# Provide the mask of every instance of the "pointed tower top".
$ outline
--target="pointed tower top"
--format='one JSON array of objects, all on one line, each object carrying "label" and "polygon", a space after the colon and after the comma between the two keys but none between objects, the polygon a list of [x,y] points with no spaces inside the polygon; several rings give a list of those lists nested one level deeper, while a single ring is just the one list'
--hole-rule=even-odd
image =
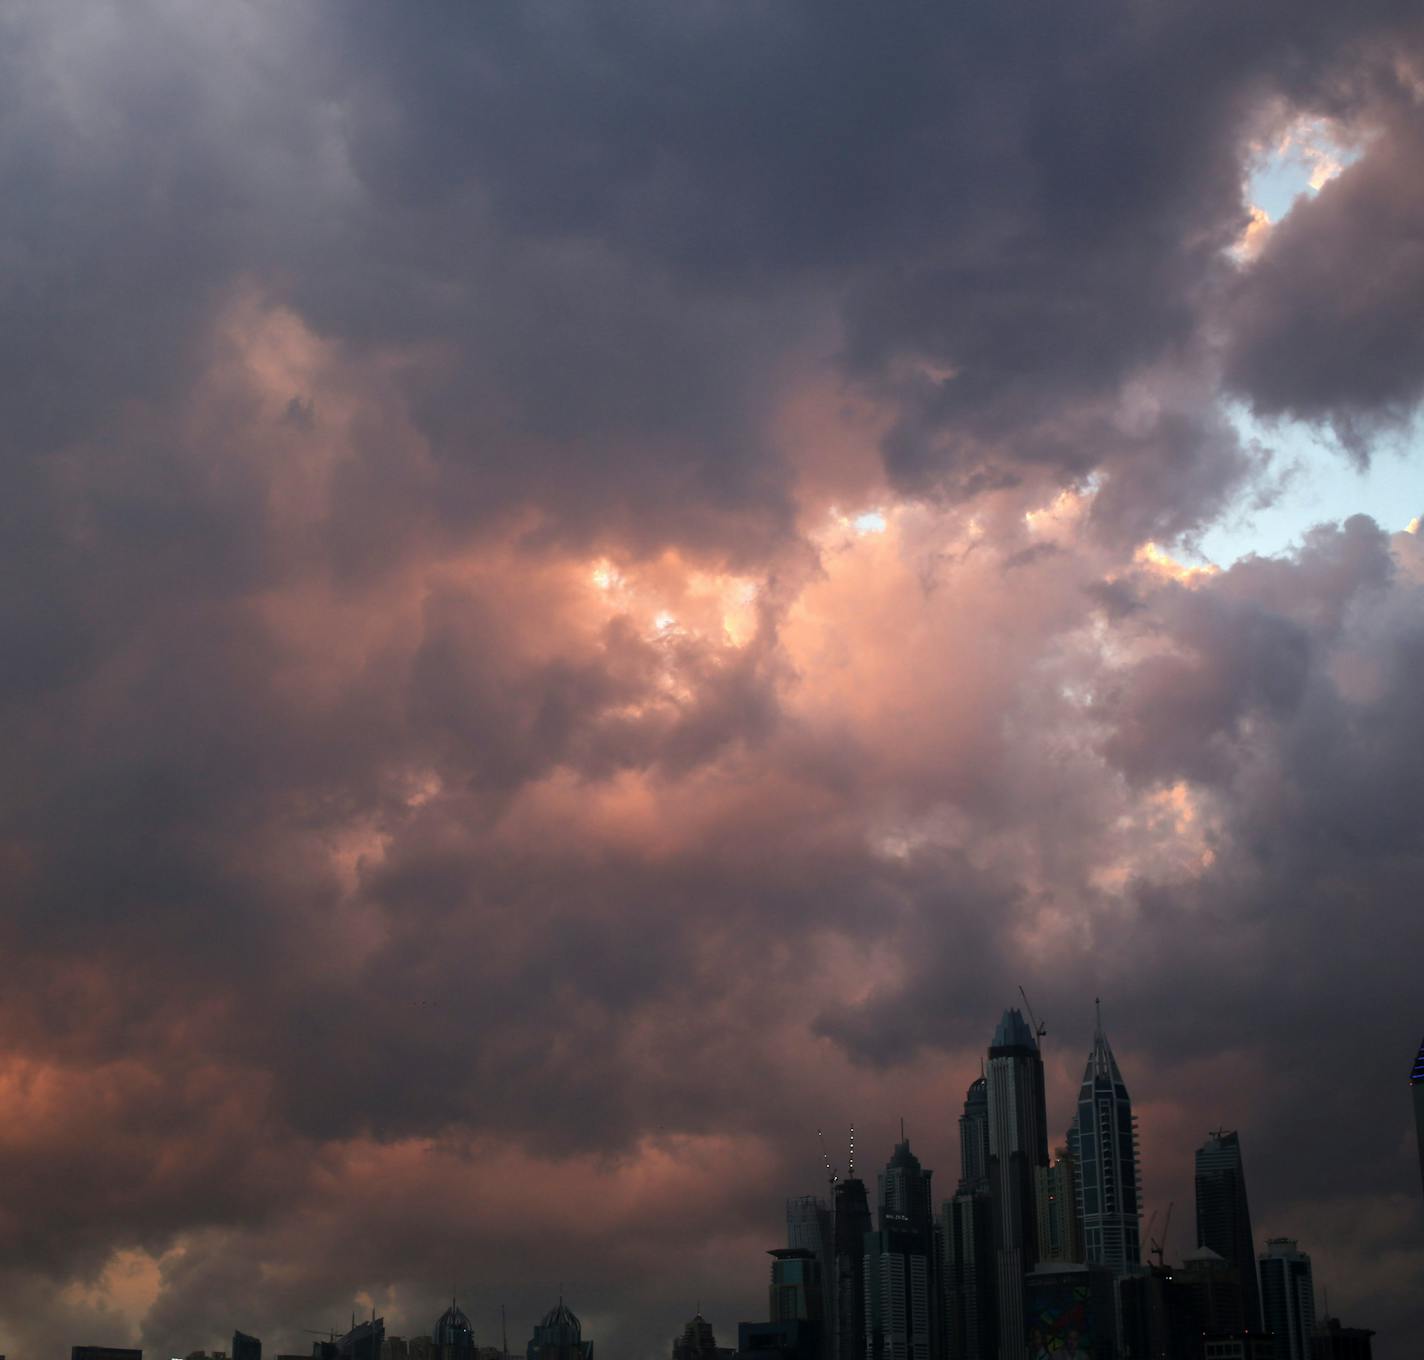
[{"label": "pointed tower top", "polygon": [[1086,1087],[1097,1079],[1120,1085],[1124,1084],[1122,1077],[1111,1048],[1101,1024],[1100,1002],[1094,1001],[1098,1012],[1093,1045],[1084,1074],[1083,1083]]}]

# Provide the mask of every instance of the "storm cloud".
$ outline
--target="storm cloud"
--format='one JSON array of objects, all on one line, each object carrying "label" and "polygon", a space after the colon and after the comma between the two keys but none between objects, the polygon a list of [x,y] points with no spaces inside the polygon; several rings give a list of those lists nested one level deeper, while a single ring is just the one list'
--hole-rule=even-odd
[{"label": "storm cloud", "polygon": [[[1273,468],[1233,423],[1233,406],[1330,427],[1357,460],[1409,429],[1424,391],[1419,247],[1424,36],[1411,3],[944,5],[895,12],[834,4],[401,6],[16,3],[0,18],[0,417],[0,722],[1,1082],[0,1339],[19,1360],[87,1339],[180,1355],[244,1328],[276,1353],[370,1305],[401,1335],[426,1331],[454,1283],[489,1343],[505,1302],[515,1343],[563,1287],[602,1351],[658,1357],[700,1299],[723,1343],[764,1308],[764,1248],[778,1244],[782,1199],[820,1185],[815,1129],[856,1125],[874,1163],[902,1115],[942,1189],[953,1188],[958,1108],[999,1012],[1023,985],[1050,1022],[1050,1119],[1063,1130],[1098,997],[1142,1120],[1148,1204],[1190,1201],[1190,1152],[1209,1126],[1242,1129],[1259,1230],[1299,1236],[1345,1322],[1376,1327],[1382,1360],[1402,1360],[1419,1330],[1424,1238],[1401,1075],[1418,1034],[1424,823],[1424,552],[1419,534],[1343,512],[1281,555],[1202,566],[1195,539]],[[1360,156],[1245,251],[1251,156],[1299,118],[1328,118]]]}]

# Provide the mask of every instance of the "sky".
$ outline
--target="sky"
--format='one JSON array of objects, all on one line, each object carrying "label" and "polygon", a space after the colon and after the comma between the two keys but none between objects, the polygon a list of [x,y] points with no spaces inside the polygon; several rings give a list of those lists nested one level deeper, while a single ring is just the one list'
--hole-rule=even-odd
[{"label": "sky", "polygon": [[1168,1256],[1192,1247],[1191,1154],[1211,1128],[1240,1129],[1257,1235],[1297,1237],[1344,1322],[1376,1328],[1379,1360],[1407,1360],[1424,1328],[1424,1221],[1406,1078],[1423,1029],[1424,461],[1424,18],[1413,0],[1134,0],[871,7],[821,0],[447,6],[13,0],[0,11],[0,430],[0,949],[0,1350],[22,1360],[85,1341],[173,1356],[253,1332],[276,1355],[374,1306],[398,1335],[426,1333],[454,1289],[489,1344],[505,1304],[514,1347],[562,1291],[604,1356],[658,1358],[699,1303],[724,1344],[761,1315],[785,1197],[825,1189],[817,1129],[873,1170],[904,1126],[943,1195],[954,1189],[959,1107],[1000,1014],[1024,989],[1045,1024],[1050,1128],[1063,1132],[1091,1041],[1095,997],[1140,1118],[1146,1209],[1175,1207]]}]

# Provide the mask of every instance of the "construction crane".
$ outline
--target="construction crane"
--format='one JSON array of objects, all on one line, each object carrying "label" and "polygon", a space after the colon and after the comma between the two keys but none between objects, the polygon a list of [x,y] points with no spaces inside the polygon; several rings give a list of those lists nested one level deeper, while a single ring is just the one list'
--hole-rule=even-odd
[{"label": "construction crane", "polygon": [[[1158,1267],[1163,1269],[1165,1248],[1168,1241],[1174,1201],[1170,1201],[1166,1213],[1161,1241],[1153,1239],[1151,1235],[1151,1225],[1149,1224],[1148,1238],[1149,1242],[1149,1254],[1156,1257]],[[1153,1217],[1155,1222],[1155,1210]]]},{"label": "construction crane", "polygon": [[1046,1025],[1038,1021],[1029,1002],[1024,987],[1020,985],[1019,990],[1027,1011],[1037,1040],[1041,1040],[1047,1034]]},{"label": "construction crane", "polygon": [[837,1183],[838,1177],[830,1162],[825,1146],[824,1136],[822,1130],[818,1129],[817,1134],[829,1183],[833,1185]]}]

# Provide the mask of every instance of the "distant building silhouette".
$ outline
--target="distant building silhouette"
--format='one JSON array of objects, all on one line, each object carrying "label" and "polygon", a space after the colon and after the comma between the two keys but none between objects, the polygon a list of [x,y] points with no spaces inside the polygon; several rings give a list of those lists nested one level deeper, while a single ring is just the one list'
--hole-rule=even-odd
[{"label": "distant building silhouette", "polygon": [[1424,1042],[1422,1042],[1411,1072],[1411,1081],[1419,1154],[1421,1186],[1424,1186]]},{"label": "distant building silhouette", "polygon": [[1338,1318],[1331,1317],[1326,1319],[1313,1335],[1311,1341],[1311,1360],[1373,1360],[1371,1339],[1375,1333],[1369,1329],[1342,1326]]},{"label": "distant building silhouette", "polygon": [[998,1354],[996,1284],[997,1276],[992,1199],[986,1185],[974,1188],[962,1184],[953,1199],[943,1204],[941,1224],[941,1264],[944,1302],[942,1311],[946,1353],[954,1360],[995,1360]]},{"label": "distant building silhouette", "polygon": [[865,1237],[866,1360],[933,1360],[935,1353],[933,1333],[934,1301],[934,1259],[932,1242],[908,1216],[882,1210],[880,1229]]},{"label": "distant building silhouette", "polygon": [[1172,1331],[1177,1336],[1228,1335],[1246,1331],[1244,1292],[1239,1267],[1209,1248],[1201,1247],[1184,1255],[1181,1265],[1171,1269],[1168,1298],[1168,1314]]},{"label": "distant building silhouette", "polygon": [[1038,1193],[1040,1263],[1082,1263],[1085,1259],[1079,1204],[1080,1192],[1076,1153],[1072,1150],[1077,1144],[1077,1122],[1076,1115],[1069,1133],[1070,1143],[1057,1147],[1052,1166],[1040,1169]]},{"label": "distant building silhouette", "polygon": [[262,1348],[260,1339],[235,1330],[232,1340],[231,1360],[261,1360]]},{"label": "distant building silhouette", "polygon": [[865,1314],[864,1241],[872,1226],[866,1186],[861,1179],[851,1176],[836,1181],[834,1192],[835,1304],[836,1308],[834,1353],[837,1360],[865,1360],[866,1329]]},{"label": "distant building silhouette", "polygon": [[113,1348],[109,1347],[80,1345],[71,1347],[71,1360],[142,1360],[142,1349]]},{"label": "distant building silhouette", "polygon": [[526,1350],[526,1360],[592,1360],[593,1343],[582,1339],[580,1321],[561,1298],[556,1307],[550,1310],[536,1326]]},{"label": "distant building silhouette", "polygon": [[769,1295],[769,1315],[772,1322],[794,1320],[814,1324],[818,1330],[824,1325],[824,1298],[821,1265],[815,1254],[806,1248],[773,1248],[769,1253],[773,1258]]},{"label": "distant building silhouette", "polygon": [[786,1201],[787,1247],[810,1251],[818,1262],[822,1286],[820,1360],[832,1360],[835,1326],[835,1286],[834,1217],[832,1208],[818,1196],[801,1196]]},{"label": "distant building silhouette", "polygon": [[1276,1360],[1311,1360],[1311,1338],[1315,1328],[1313,1277],[1310,1257],[1299,1249],[1295,1239],[1274,1238],[1267,1241],[1266,1252],[1259,1257],[1260,1288],[1265,1329],[1276,1337]]},{"label": "distant building silhouette", "polygon": [[432,1329],[431,1338],[434,1360],[474,1360],[476,1349],[473,1329],[468,1317],[459,1306],[457,1300],[452,1298],[451,1306],[445,1310]]},{"label": "distant building silhouette", "polygon": [[939,1255],[941,1272],[943,1350],[955,1360],[997,1360],[996,1254],[994,1244],[993,1204],[989,1184],[988,1082],[982,1075],[968,1087],[960,1120],[960,1180],[953,1199],[945,1202],[941,1210]]},{"label": "distant building silhouette", "polygon": [[1044,1072],[1036,1035],[1018,1009],[1006,1009],[991,1041],[987,1067],[987,1094],[990,1190],[993,1198],[999,1355],[1005,1360],[1021,1360],[1025,1340],[1024,1279],[1039,1257],[1037,1197],[1040,1170],[1048,1166]]},{"label": "distant building silhouette", "polygon": [[967,1091],[962,1114],[959,1121],[961,1166],[960,1184],[972,1189],[987,1188],[989,1181],[989,1148],[987,1080],[982,1076],[973,1081]]},{"label": "distant building silhouette", "polygon": [[729,1360],[734,1353],[730,1348],[718,1348],[712,1325],[698,1311],[685,1326],[681,1335],[673,1341],[671,1360]]},{"label": "distant building silhouette", "polygon": [[1219,1130],[1209,1136],[1207,1142],[1195,1153],[1195,1186],[1197,1245],[1209,1248],[1236,1266],[1240,1272],[1246,1330],[1260,1331],[1263,1327],[1254,1244],[1239,1136],[1235,1131]]},{"label": "distant building silhouette", "polygon": [[1137,1137],[1128,1091],[1098,1017],[1093,1043],[1079,1091],[1077,1116],[1076,1185],[1085,1261],[1120,1269],[1140,1263],[1140,1204]]}]

